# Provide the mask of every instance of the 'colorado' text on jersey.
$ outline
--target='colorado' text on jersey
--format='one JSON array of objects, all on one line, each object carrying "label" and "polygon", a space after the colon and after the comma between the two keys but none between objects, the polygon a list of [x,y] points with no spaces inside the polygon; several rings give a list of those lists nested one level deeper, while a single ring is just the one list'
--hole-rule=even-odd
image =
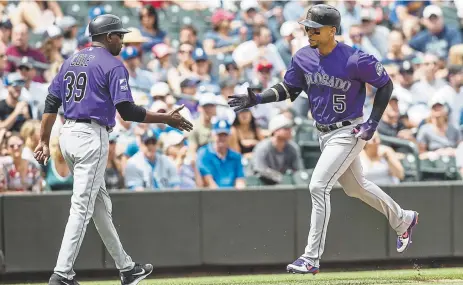
[{"label": "'colorado' text on jersey", "polygon": [[131,91],[128,82],[129,75],[126,69],[120,60],[111,55],[105,48],[95,47],[89,47],[78,52],[66,60],[63,64],[59,72],[53,80],[49,88],[49,93],[61,99],[63,106],[65,119],[90,119],[94,120],[103,126],[113,127],[115,124],[116,104],[125,101],[133,102]]},{"label": "'colorado' text on jersey", "polygon": [[294,56],[284,78],[284,82],[290,86],[303,89],[308,95],[312,116],[314,120],[321,124],[330,124],[346,120],[358,118],[363,116],[363,107],[366,95],[365,83],[368,83],[377,88],[384,86],[389,81],[389,77],[381,64],[375,57],[362,52],[342,43],[338,43],[331,53],[325,56],[320,55],[319,51],[308,46],[301,48]]}]

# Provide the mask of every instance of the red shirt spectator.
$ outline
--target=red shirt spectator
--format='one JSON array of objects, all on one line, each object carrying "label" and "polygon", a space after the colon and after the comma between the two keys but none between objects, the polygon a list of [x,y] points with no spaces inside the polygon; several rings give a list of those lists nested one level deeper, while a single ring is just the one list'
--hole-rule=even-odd
[{"label": "red shirt spectator", "polygon": [[[24,56],[30,57],[37,61],[45,63],[47,62],[45,56],[38,50],[30,47],[28,42],[29,40],[28,27],[24,24],[19,24],[13,28],[12,35],[12,45],[7,48],[6,55],[11,56],[18,57],[18,61]],[[12,61],[8,61],[4,71],[9,72],[14,72],[17,68],[16,63]],[[46,82],[41,71],[33,80],[34,81],[43,83]]]}]

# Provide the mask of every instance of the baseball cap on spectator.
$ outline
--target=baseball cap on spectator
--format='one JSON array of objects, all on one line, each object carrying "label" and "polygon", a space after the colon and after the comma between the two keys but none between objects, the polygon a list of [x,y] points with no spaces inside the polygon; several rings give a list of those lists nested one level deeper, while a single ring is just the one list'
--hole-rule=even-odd
[{"label": "baseball cap on spectator", "polygon": [[240,5],[240,9],[243,11],[247,12],[252,9],[257,10],[259,7],[258,2],[255,0],[247,0],[245,1],[241,1]]},{"label": "baseball cap on spectator", "polygon": [[90,20],[92,20],[98,16],[105,14],[106,14],[105,8],[101,6],[98,6],[90,8],[89,12],[89,16]]},{"label": "baseball cap on spectator", "polygon": [[208,57],[204,50],[201,48],[197,48],[193,51],[192,58],[195,62],[203,60],[208,60]]},{"label": "baseball cap on spectator", "polygon": [[186,87],[197,87],[197,86],[201,81],[199,79],[191,78],[187,78],[183,80],[180,85],[181,88]]},{"label": "baseball cap on spectator", "polygon": [[170,92],[170,89],[168,84],[164,82],[157,82],[151,87],[150,91],[150,95],[153,97],[163,97],[167,96]]},{"label": "baseball cap on spectator", "polygon": [[447,105],[447,102],[440,96],[434,96],[429,100],[428,105],[431,109],[432,108],[436,105],[440,105],[445,106]]},{"label": "baseball cap on spectator", "polygon": [[22,57],[20,63],[18,64],[18,68],[20,69],[26,67],[24,68],[32,69],[34,66],[35,60],[34,62],[33,58],[27,56],[23,56],[25,57]]},{"label": "baseball cap on spectator", "polygon": [[211,93],[204,93],[199,95],[199,106],[213,105],[217,105],[217,99],[215,94]]},{"label": "baseball cap on spectator", "polygon": [[157,139],[156,133],[152,130],[150,129],[146,131],[141,137],[142,142],[146,144],[149,141],[154,141],[156,144],[158,137]]},{"label": "baseball cap on spectator", "polygon": [[299,23],[295,21],[287,21],[283,23],[280,28],[280,33],[282,37],[286,37],[292,35],[298,28],[299,30]]},{"label": "baseball cap on spectator", "polygon": [[128,60],[139,56],[139,52],[138,51],[135,47],[129,46],[124,48],[123,48],[120,54],[122,59],[124,60]]},{"label": "baseball cap on spectator", "polygon": [[266,60],[262,60],[257,64],[257,68],[256,66],[258,72],[264,71],[265,70],[269,71],[269,70],[273,69],[273,64],[270,62]]},{"label": "baseball cap on spectator", "polygon": [[402,74],[413,74],[414,72],[414,68],[412,62],[406,60],[402,62],[399,67],[399,72]]},{"label": "baseball cap on spectator", "polygon": [[160,100],[158,100],[154,102],[151,107],[151,111],[161,113],[167,113],[168,107],[166,103]]},{"label": "baseball cap on spectator", "polygon": [[9,18],[5,15],[0,19],[0,28],[11,29],[12,29],[13,26]]},{"label": "baseball cap on spectator", "polygon": [[281,114],[272,118],[269,123],[268,130],[271,134],[280,129],[286,128],[290,128],[293,126],[293,122],[283,114]]},{"label": "baseball cap on spectator", "polygon": [[63,32],[62,31],[58,26],[54,25],[47,27],[44,33],[43,34],[43,40],[52,39],[58,38],[63,36]]},{"label": "baseball cap on spectator", "polygon": [[173,51],[167,44],[163,43],[158,43],[160,44],[157,44],[152,47],[152,51],[153,55],[157,58],[161,58],[169,54],[173,53]]},{"label": "baseball cap on spectator", "polygon": [[15,73],[11,73],[4,77],[4,84],[5,86],[9,86],[16,87],[16,86],[21,87],[25,85],[25,81],[21,74],[17,72],[13,72]]},{"label": "baseball cap on spectator", "polygon": [[185,140],[185,138],[183,134],[177,131],[169,131],[164,135],[162,139],[163,145],[163,149],[164,153],[168,148],[172,146],[175,146],[181,143]]},{"label": "baseball cap on spectator", "polygon": [[364,21],[375,21],[376,19],[376,12],[374,8],[363,8],[360,13],[361,20]]},{"label": "baseball cap on spectator", "polygon": [[212,133],[217,135],[218,134],[230,134],[231,130],[231,126],[229,122],[227,120],[221,119],[217,119],[213,124],[212,129]]},{"label": "baseball cap on spectator", "polygon": [[77,26],[77,22],[75,18],[71,16],[65,16],[55,22],[57,23],[56,24],[60,29],[65,30],[66,30],[72,27]]},{"label": "baseball cap on spectator", "polygon": [[216,25],[220,22],[226,20],[230,21],[234,19],[234,14],[226,10],[222,9],[217,9],[211,17],[211,21],[213,25]]},{"label": "baseball cap on spectator", "polygon": [[145,37],[141,34],[140,30],[134,27],[131,27],[127,29],[131,31],[130,32],[124,35],[123,43],[125,44],[132,43],[144,43],[149,41],[149,38]]},{"label": "baseball cap on spectator", "polygon": [[427,5],[423,11],[423,17],[426,18],[430,18],[431,16],[442,17],[443,15],[442,9],[438,6],[434,5],[429,5],[428,7]]}]

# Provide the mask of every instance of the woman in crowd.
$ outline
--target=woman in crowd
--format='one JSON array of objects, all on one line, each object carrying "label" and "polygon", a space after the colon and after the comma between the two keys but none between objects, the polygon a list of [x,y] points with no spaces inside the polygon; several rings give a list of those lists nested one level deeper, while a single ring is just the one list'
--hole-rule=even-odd
[{"label": "woman in crowd", "polygon": [[366,144],[360,155],[361,162],[363,167],[366,179],[377,184],[398,184],[404,177],[404,169],[397,156],[396,152],[390,147],[380,144],[381,142],[378,133],[375,133],[372,139],[366,143]]},{"label": "woman in crowd", "polygon": [[52,191],[67,190],[73,190],[73,177],[68,167],[60,149],[59,141],[59,137],[53,137],[50,141],[50,158],[48,162],[44,167],[45,174],[45,178],[47,189]]},{"label": "woman in crowd", "polygon": [[165,32],[160,30],[158,21],[159,19],[156,10],[153,6],[149,5],[145,5],[140,12],[140,16],[141,28],[140,30],[143,36],[149,38],[150,40],[149,42],[143,43],[142,48],[145,53],[149,53],[154,45],[164,42],[168,43]]},{"label": "woman in crowd", "polygon": [[33,156],[33,152],[38,144],[39,143],[39,139],[41,124],[41,122],[37,120],[28,120],[22,125],[20,132],[20,136],[25,140],[25,146],[22,153],[22,157],[34,163],[38,167],[40,166],[37,161]]},{"label": "woman in crowd", "polygon": [[57,75],[61,66],[64,61],[61,51],[63,44],[63,38],[64,40],[63,34],[60,28],[56,26],[50,26],[45,33],[45,38],[41,48],[42,53],[44,54],[47,60],[51,65],[49,69],[45,71],[45,77],[47,82],[51,82],[53,78]]},{"label": "woman in crowd", "polygon": [[193,77],[194,75],[193,70],[192,72],[192,67],[194,63],[192,56],[194,48],[191,44],[185,43],[180,45],[178,50],[177,57],[178,63],[176,67],[172,67],[168,72],[167,76],[169,84],[174,93],[180,94],[181,92],[180,84],[184,79]]},{"label": "woman in crowd", "polygon": [[236,46],[240,44],[240,37],[231,35],[231,22],[235,16],[232,13],[225,10],[220,9],[213,13],[211,18],[212,26],[213,31],[210,32],[205,35],[205,39],[203,43],[206,53],[210,56],[221,54],[231,54],[236,47]]},{"label": "woman in crowd", "polygon": [[22,153],[24,146],[24,141],[18,134],[12,134],[7,141],[7,146],[8,160],[3,161],[0,173],[0,189],[5,192],[12,191],[16,191],[23,192],[28,191],[37,193],[42,191],[42,179],[40,170],[34,163],[22,158]]},{"label": "woman in crowd", "polygon": [[118,134],[112,132],[109,136],[109,143],[108,160],[105,172],[105,182],[107,190],[119,190],[124,188],[124,180],[122,175],[121,160],[121,156],[117,155],[116,147],[116,143],[118,138]]},{"label": "woman in crowd", "polygon": [[28,26],[34,31],[43,31],[47,27],[53,24],[55,20],[63,17],[63,13],[60,6],[57,1],[44,1],[38,0],[34,1],[26,0],[22,0],[19,4],[15,10],[11,12],[11,19],[14,26],[20,23],[24,23]]},{"label": "woman in crowd", "polygon": [[421,159],[435,159],[441,156],[455,156],[456,148],[461,140],[461,133],[454,125],[449,124],[448,107],[444,102],[439,102],[439,98],[437,98],[431,102],[431,109],[430,118],[427,124],[425,124],[418,129],[417,140],[419,147]]},{"label": "woman in crowd", "polygon": [[234,121],[231,129],[230,144],[230,148],[241,154],[246,158],[252,158],[252,152],[256,144],[264,138],[261,129],[257,127],[254,117],[249,109],[244,109],[238,113]]},{"label": "woman in crowd", "polygon": [[153,72],[156,81],[168,82],[168,79],[167,75],[170,68],[176,68],[172,63],[171,58],[172,50],[169,46],[164,43],[156,44],[152,49],[152,53],[154,56],[156,58],[148,63],[148,68]]}]

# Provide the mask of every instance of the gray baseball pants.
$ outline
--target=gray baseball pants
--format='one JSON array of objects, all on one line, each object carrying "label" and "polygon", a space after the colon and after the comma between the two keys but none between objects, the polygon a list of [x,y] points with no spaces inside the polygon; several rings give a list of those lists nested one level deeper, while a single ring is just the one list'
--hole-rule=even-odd
[{"label": "gray baseball pants", "polygon": [[351,131],[358,124],[363,122],[363,118],[358,118],[350,125],[328,133],[319,133],[319,140],[322,153],[315,168],[309,185],[312,201],[311,223],[308,238],[308,243],[305,249],[304,257],[308,259],[313,266],[319,267],[319,261],[324,251],[326,235],[331,211],[330,196],[330,192],[334,184],[338,181],[348,196],[357,198],[361,200],[385,215],[388,220],[391,227],[400,235],[406,231],[412,222],[414,215],[414,211],[404,210],[389,196],[373,183],[365,179],[359,155],[367,142],[359,138],[355,138]]},{"label": "gray baseball pants", "polygon": [[123,248],[112,220],[112,204],[108,193],[105,187],[104,176],[108,158],[109,139],[107,129],[97,124],[78,123],[68,119],[62,127],[59,140],[62,153],[74,178],[73,191],[69,218],[67,223],[54,272],[68,279],[72,279],[75,275],[73,267],[83,241],[88,223],[91,217],[108,251],[114,260],[117,268],[121,271],[133,269],[134,263],[129,255],[125,252]]}]

